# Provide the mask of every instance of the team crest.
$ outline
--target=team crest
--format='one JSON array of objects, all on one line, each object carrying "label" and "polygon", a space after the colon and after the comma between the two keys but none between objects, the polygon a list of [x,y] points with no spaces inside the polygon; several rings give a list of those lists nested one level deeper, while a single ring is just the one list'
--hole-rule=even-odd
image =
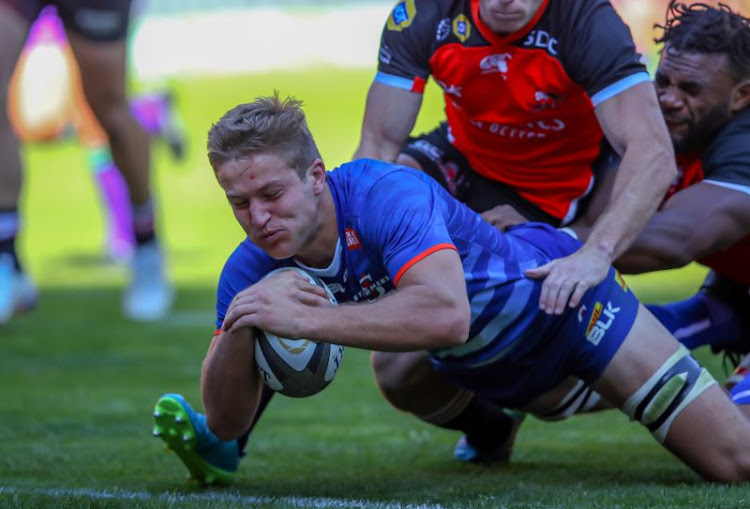
[{"label": "team crest", "polygon": [[471,24],[468,18],[464,14],[460,14],[453,20],[452,27],[453,34],[462,42],[464,42],[468,39],[471,34]]},{"label": "team crest", "polygon": [[400,0],[394,7],[387,21],[386,27],[392,31],[401,31],[411,25],[417,12],[415,4],[415,0]]}]

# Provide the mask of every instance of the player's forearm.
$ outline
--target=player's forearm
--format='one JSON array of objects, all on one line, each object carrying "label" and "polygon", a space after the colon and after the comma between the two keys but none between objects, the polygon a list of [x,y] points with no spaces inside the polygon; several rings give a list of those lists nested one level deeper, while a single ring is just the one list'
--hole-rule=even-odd
[{"label": "player's forearm", "polygon": [[669,149],[654,142],[632,143],[625,152],[612,193],[612,200],[609,206],[592,227],[585,242],[586,247],[600,250],[613,260],[621,256],[633,242],[655,211],[676,174],[676,170],[673,155]]},{"label": "player's forearm", "polygon": [[201,380],[202,397],[209,427],[219,437],[226,440],[236,438],[247,429],[257,408],[262,382],[254,362],[254,337],[250,328],[242,328],[235,332],[223,332],[216,336],[203,364]]},{"label": "player's forearm", "polygon": [[353,159],[367,158],[380,160],[390,162],[394,162],[397,158],[400,152],[404,139],[399,142],[391,140],[384,137],[373,134],[367,134],[363,133],[360,144],[355,153]]},{"label": "player's forearm", "polygon": [[376,301],[365,303],[347,304],[332,308],[316,308],[310,310],[309,319],[305,320],[306,338],[321,341],[327,341],[353,347],[384,351],[416,351],[450,347],[464,343],[468,336],[470,313],[468,302],[465,296],[438,295],[431,293],[429,288],[412,286],[402,291],[395,291]]}]

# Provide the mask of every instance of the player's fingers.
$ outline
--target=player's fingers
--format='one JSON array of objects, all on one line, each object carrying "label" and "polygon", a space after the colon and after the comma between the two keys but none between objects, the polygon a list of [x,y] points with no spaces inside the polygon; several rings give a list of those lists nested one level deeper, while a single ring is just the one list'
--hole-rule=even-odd
[{"label": "player's fingers", "polygon": [[558,294],[555,301],[554,306],[554,314],[558,315],[562,314],[564,310],[570,296],[575,286],[575,282],[569,281],[571,280],[566,280],[560,285]]},{"label": "player's fingers", "polygon": [[580,304],[581,300],[589,287],[585,281],[579,281],[574,290],[571,296],[568,304],[570,308],[575,308]]},{"label": "player's fingers", "polygon": [[532,269],[528,269],[524,272],[526,276],[532,279],[540,279],[545,277],[549,275],[552,269],[555,265],[555,261],[553,261],[548,263]]},{"label": "player's fingers", "polygon": [[540,296],[540,308],[546,313],[550,314],[554,311],[556,302],[560,289],[560,284],[558,281],[556,276],[552,275],[545,279],[542,285],[542,290]]}]

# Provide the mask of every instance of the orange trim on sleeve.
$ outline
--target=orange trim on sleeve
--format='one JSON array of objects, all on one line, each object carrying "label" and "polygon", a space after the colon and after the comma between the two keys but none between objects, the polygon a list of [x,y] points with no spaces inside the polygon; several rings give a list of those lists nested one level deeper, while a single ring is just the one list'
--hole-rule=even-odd
[{"label": "orange trim on sleeve", "polygon": [[426,84],[426,79],[425,79],[418,76],[414,78],[412,86],[411,91],[412,92],[423,94]]},{"label": "orange trim on sleeve", "polygon": [[405,272],[415,264],[430,255],[440,250],[446,249],[450,249],[454,250],[458,253],[458,249],[452,244],[448,243],[443,243],[434,246],[421,253],[413,258],[403,265],[394,278],[394,285],[398,285],[398,283]]}]

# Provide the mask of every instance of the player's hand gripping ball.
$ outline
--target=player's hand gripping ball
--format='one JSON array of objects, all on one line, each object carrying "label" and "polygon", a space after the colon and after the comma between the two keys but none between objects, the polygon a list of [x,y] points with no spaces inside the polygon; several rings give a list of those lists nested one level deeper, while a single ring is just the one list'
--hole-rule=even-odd
[{"label": "player's hand gripping ball", "polygon": [[[258,329],[255,351],[256,363],[267,386],[273,390],[290,397],[305,397],[313,395],[324,389],[333,379],[341,363],[344,350],[343,346],[304,339],[290,339],[279,337],[269,332]],[[286,267],[271,271],[266,278],[281,271],[295,270],[308,278],[310,282],[325,289],[332,304],[337,305],[336,299],[323,281],[298,268]]]}]

